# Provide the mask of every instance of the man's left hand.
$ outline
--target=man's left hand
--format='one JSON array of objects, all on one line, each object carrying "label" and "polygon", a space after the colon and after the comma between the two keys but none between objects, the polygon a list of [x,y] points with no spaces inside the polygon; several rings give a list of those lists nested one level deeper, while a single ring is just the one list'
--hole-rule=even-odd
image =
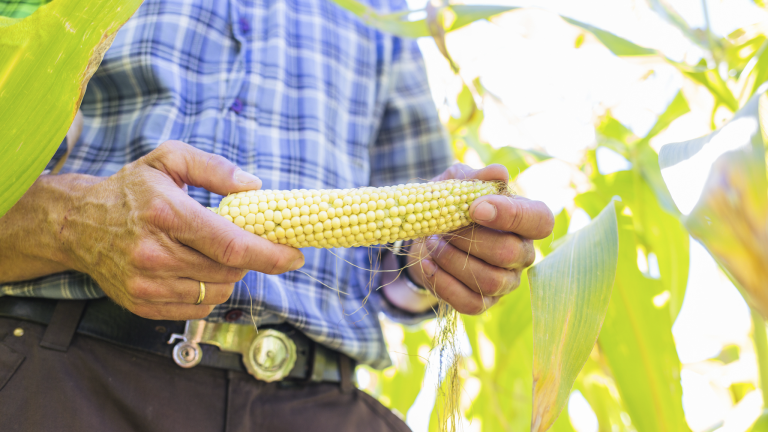
[{"label": "man's left hand", "polygon": [[[411,264],[408,269],[411,278],[429,289],[459,312],[466,314],[477,314],[482,313],[519,285],[522,271],[534,263],[535,257],[533,240],[545,238],[551,234],[554,224],[554,215],[544,203],[517,196],[487,195],[474,200],[469,210],[470,218],[479,225],[463,229],[453,235],[432,237],[411,246]],[[491,165],[483,169],[476,170],[462,164],[456,164],[432,181],[452,179],[472,179],[509,181],[508,169],[501,165]]]}]

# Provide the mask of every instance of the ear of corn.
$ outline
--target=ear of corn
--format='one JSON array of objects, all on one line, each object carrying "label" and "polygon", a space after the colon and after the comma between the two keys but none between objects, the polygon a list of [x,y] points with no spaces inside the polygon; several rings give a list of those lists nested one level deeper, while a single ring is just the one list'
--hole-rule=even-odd
[{"label": "ear of corn", "polygon": [[483,195],[506,192],[506,185],[499,182],[488,182],[473,180],[447,180],[438,182],[407,184],[387,187],[332,190],[298,190],[284,191],[264,190],[241,192],[225,197],[213,211],[246,230],[273,242],[299,248],[306,247],[327,248],[365,246],[390,243],[399,239],[408,240],[452,231],[472,223],[468,210],[473,201]]}]

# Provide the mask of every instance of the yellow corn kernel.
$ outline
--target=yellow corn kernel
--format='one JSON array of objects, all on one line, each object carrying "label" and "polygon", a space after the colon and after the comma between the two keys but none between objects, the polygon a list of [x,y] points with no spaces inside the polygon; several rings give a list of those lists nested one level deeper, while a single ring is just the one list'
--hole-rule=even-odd
[{"label": "yellow corn kernel", "polygon": [[237,193],[223,198],[218,208],[210,208],[216,213],[246,230],[275,243],[285,244],[295,247],[352,247],[384,244],[399,239],[410,239],[449,232],[471,224],[472,220],[468,213],[470,206],[475,199],[488,194],[508,194],[508,187],[504,183],[472,180],[447,180],[420,184],[412,183],[387,187],[335,190],[251,191]]}]

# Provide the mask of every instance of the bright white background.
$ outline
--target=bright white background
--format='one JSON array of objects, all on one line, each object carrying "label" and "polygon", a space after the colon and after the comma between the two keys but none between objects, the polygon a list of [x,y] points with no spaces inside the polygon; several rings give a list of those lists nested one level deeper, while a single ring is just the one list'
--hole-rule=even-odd
[{"label": "bright white background", "polygon": [[[679,31],[656,15],[644,0],[548,0],[519,2],[479,1],[466,2],[536,7],[472,25],[448,35],[448,48],[467,82],[480,75],[483,85],[504,103],[486,102],[482,137],[495,147],[508,145],[545,151],[558,158],[530,168],[520,176],[515,187],[519,194],[545,202],[555,214],[565,208],[573,210],[573,197],[586,188],[586,180],[572,163],[579,163],[584,150],[595,146],[594,121],[607,110],[641,137],[645,134],[681,87],[693,110],[673,123],[670,128],[651,142],[656,149],[667,143],[691,139],[709,133],[709,118],[713,102],[707,92],[685,81],[673,67],[661,63],[639,64],[615,57],[592,37],[577,49],[574,42],[581,31],[563,22],[557,13],[600,27],[641,45],[659,50],[672,59],[696,63],[704,53]],[[696,432],[712,430],[732,432],[745,431],[759,413],[763,401],[759,390],[755,390],[734,406],[727,388],[734,382],[757,381],[757,375],[748,308],[734,287],[726,280],[704,248],[692,240],[690,277],[684,304],[673,330],[682,366],[683,405],[689,425]],[[435,102],[444,117],[456,109],[451,104],[462,83],[453,75],[430,37],[418,41],[428,66]],[[706,0],[713,32],[723,36],[738,28],[768,19],[768,14],[747,0]],[[567,411],[578,432],[598,431],[595,417],[582,395],[573,393]],[[433,385],[426,385],[407,421],[416,432],[426,431]],[[705,26],[702,0],[672,0],[668,1],[693,28]],[[629,162],[607,149],[597,153],[602,174],[629,168]],[[712,360],[728,344],[737,344],[741,350],[740,360],[726,365]],[[578,229],[590,221],[584,212],[576,212],[570,230]],[[408,0],[411,10],[424,8],[426,0]]]}]

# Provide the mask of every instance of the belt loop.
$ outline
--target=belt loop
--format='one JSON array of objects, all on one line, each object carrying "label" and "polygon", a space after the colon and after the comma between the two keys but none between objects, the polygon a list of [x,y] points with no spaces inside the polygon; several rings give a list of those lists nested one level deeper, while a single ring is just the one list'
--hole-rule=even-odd
[{"label": "belt loop", "polygon": [[312,355],[311,353],[312,364],[310,368],[309,381],[312,382],[322,382],[324,373],[326,366],[326,358],[321,351],[323,347],[316,343],[312,343]]},{"label": "belt loop", "polygon": [[79,323],[83,312],[87,302],[86,300],[59,300],[56,305],[50,321],[44,334],[40,346],[42,347],[62,352],[66,352]]},{"label": "belt loop", "polygon": [[352,391],[354,387],[352,380],[352,376],[353,372],[352,368],[351,359],[347,356],[339,352],[339,363],[340,383],[341,393],[348,393]]}]

